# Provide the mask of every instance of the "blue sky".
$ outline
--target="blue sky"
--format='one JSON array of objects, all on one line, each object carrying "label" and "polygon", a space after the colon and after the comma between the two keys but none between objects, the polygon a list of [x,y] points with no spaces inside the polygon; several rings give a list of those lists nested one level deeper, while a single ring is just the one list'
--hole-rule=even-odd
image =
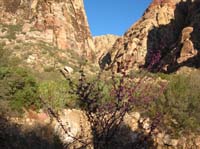
[{"label": "blue sky", "polygon": [[91,31],[93,36],[108,34],[123,35],[128,28],[141,17],[143,13],[148,6],[150,4],[151,0],[84,0],[84,3]]}]

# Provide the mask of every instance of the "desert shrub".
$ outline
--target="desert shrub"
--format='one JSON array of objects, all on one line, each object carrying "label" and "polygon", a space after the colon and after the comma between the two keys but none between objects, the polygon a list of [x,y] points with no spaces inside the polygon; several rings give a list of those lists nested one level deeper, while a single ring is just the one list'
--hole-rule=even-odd
[{"label": "desert shrub", "polygon": [[25,70],[21,68],[16,68],[0,67],[0,90],[1,90],[0,94],[1,100],[5,100],[8,101],[12,109],[20,112],[24,108],[29,108],[31,107],[37,109],[41,106],[40,103],[38,96],[38,86],[36,81],[34,77],[33,77]]},{"label": "desert shrub", "polygon": [[69,95],[69,86],[65,81],[61,80],[59,81],[45,81],[41,83],[40,82],[39,89],[39,94],[42,99],[48,106],[57,111],[60,109],[68,107],[72,108],[77,107],[77,103],[73,96]]},{"label": "desert shrub", "polygon": [[57,71],[53,71],[47,72],[43,71],[45,72],[41,72],[39,73],[34,71],[32,72],[34,76],[38,79],[38,81],[42,82],[45,81],[51,81],[49,80],[55,81],[59,81],[63,79],[62,76],[58,70]]},{"label": "desert shrub", "polygon": [[[109,79],[102,79],[103,73],[102,71],[97,75],[92,78],[84,73],[84,71],[80,71],[80,75],[78,81],[76,82],[65,76],[69,84],[70,89],[70,93],[78,102],[80,108],[85,112],[91,127],[93,139],[89,144],[92,143],[95,148],[113,148],[114,142],[118,142],[118,147],[126,148],[128,144],[133,147],[141,148],[145,147],[150,146],[151,134],[155,128],[155,124],[151,129],[148,134],[144,135],[142,131],[140,133],[141,136],[145,136],[141,139],[137,137],[139,144],[132,144],[129,142],[122,142],[124,141],[119,142],[120,136],[119,135],[120,127],[123,121],[123,119],[126,113],[132,111],[135,103],[139,104],[140,103],[144,105],[148,104],[152,100],[147,98],[149,97],[145,97],[145,100],[139,99],[140,97],[135,97],[135,88],[139,85],[131,78],[124,71],[119,74],[114,73],[116,72],[111,72],[111,75]],[[80,141],[84,148],[89,143]],[[67,129],[63,128],[66,133],[68,133]]]},{"label": "desert shrub", "polygon": [[[2,50],[4,48],[5,44],[6,43],[1,42],[0,45],[0,49]],[[0,54],[2,54],[1,51]]]},{"label": "desert shrub", "polygon": [[22,25],[19,24],[15,25],[11,25],[3,24],[3,27],[8,29],[8,31],[5,37],[6,38],[11,39],[9,40],[16,39],[16,33],[22,30]]},{"label": "desert shrub", "polygon": [[0,66],[5,66],[8,60],[8,55],[11,53],[7,50],[6,50],[4,46],[5,46],[2,42],[0,45]]},{"label": "desert shrub", "polygon": [[[70,77],[64,76],[69,83],[70,89],[69,93],[78,101],[79,106],[81,110],[85,111],[86,116],[90,124],[91,129],[93,138],[92,142],[83,142],[78,139],[80,138],[75,138],[75,140],[82,144],[84,149],[88,144],[93,144],[94,148],[102,149],[105,148],[113,148],[113,142],[120,142],[115,139],[117,138],[119,139],[118,135],[120,130],[120,127],[123,121],[125,114],[132,111],[136,105],[144,105],[148,106],[149,102],[151,102],[152,95],[148,94],[148,91],[150,88],[149,86],[145,87],[145,85],[141,87],[141,83],[142,83],[146,73],[140,77],[138,82],[133,79],[135,78],[126,73],[129,65],[123,64],[123,69],[117,73],[113,70],[110,70],[109,75],[110,73],[109,79],[104,76],[104,71],[102,68],[97,75],[92,78],[85,73],[82,68],[85,64],[81,64],[81,69],[79,78],[77,82],[74,82]],[[149,132],[145,134],[143,129],[139,133],[138,131],[139,137],[135,139],[137,143],[132,143],[128,142],[118,145],[118,147],[126,148],[128,143],[131,143],[127,146],[138,148],[150,148],[150,145],[153,149],[153,145],[151,140],[152,134],[157,125],[158,125],[160,116],[152,121]],[[65,133],[69,135],[68,129],[65,128],[61,122],[61,126]],[[141,95],[135,95],[141,90],[147,94]],[[51,114],[56,118],[58,122],[60,122],[59,118],[54,114]],[[52,110],[49,112],[53,113]],[[157,94],[161,91],[157,92]],[[140,125],[142,125],[142,121]]]},{"label": "desert shrub", "polygon": [[55,67],[53,66],[46,66],[45,68],[44,66],[44,71],[47,72],[51,72],[55,70]]},{"label": "desert shrub", "polygon": [[0,67],[11,67],[9,66],[13,67],[17,66],[21,61],[21,59],[17,57],[10,57],[11,53],[11,50],[4,48],[6,47],[1,47],[1,44],[0,46]]},{"label": "desert shrub", "polygon": [[200,132],[200,111],[199,107],[200,103],[200,78],[198,70],[197,72],[194,72],[189,75],[180,74],[178,75],[172,75],[168,76],[168,79],[169,83],[166,90],[161,98],[152,103],[151,108],[152,108],[150,113],[152,114],[156,111],[160,111],[163,115],[164,116],[163,120],[163,127],[167,128],[168,131],[175,135],[182,135],[182,134],[191,132],[198,133]]}]

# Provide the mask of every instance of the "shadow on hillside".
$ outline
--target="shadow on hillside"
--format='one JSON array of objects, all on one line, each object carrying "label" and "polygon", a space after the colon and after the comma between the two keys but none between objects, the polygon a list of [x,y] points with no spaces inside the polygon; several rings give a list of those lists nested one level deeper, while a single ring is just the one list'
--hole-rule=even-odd
[{"label": "shadow on hillside", "polygon": [[[36,127],[32,129],[28,130],[23,129],[20,125],[9,122],[9,121],[2,117],[0,117],[0,148],[3,149],[63,149],[68,147],[64,147],[61,143],[59,139],[53,134],[52,129],[45,127]],[[155,148],[152,136],[145,133],[142,130],[138,131],[132,131],[128,126],[124,125],[117,130],[117,131],[108,144],[103,146],[99,145],[99,149],[149,149],[153,149]],[[74,148],[77,149],[76,147],[77,145],[75,141],[75,144],[71,144],[70,148]],[[77,147],[80,149],[84,149],[88,147],[84,145],[83,147]]]},{"label": "shadow on hillside", "polygon": [[[93,136],[97,135],[102,137],[100,138],[93,137],[92,142],[79,142],[75,141],[66,146],[70,149],[90,149],[94,147],[94,149],[154,149],[156,148],[156,144],[151,134],[146,133],[144,129],[143,128],[139,129],[136,130],[138,131],[132,131],[130,127],[125,124],[123,124],[117,129],[116,130],[114,125],[112,130],[111,128],[109,131],[110,133],[105,132],[100,134],[94,134],[98,132],[94,132],[93,130]],[[81,141],[81,138],[77,138],[80,139]],[[111,133],[115,132],[114,133],[114,134]]]},{"label": "shadow on hillside", "polygon": [[[140,125],[139,127],[136,131],[132,131],[130,127],[128,125],[124,124],[123,124],[118,128],[116,130],[115,126],[112,127],[114,128],[110,130],[109,129],[110,133],[100,134],[98,135],[105,136],[99,140],[94,139],[95,137],[93,138],[93,142],[96,142],[95,145],[97,149],[155,149],[156,147],[153,139],[151,134],[146,133],[142,126],[140,130]],[[113,136],[112,133],[112,132],[114,132]],[[106,142],[104,141],[107,140]]]},{"label": "shadow on hillside", "polygon": [[108,145],[107,149],[152,149],[157,148],[154,146],[154,142],[152,136],[144,133],[143,131],[132,131],[128,126],[124,125],[124,126],[120,128],[118,132],[113,138]]},{"label": "shadow on hillside", "polygon": [[37,127],[37,128],[31,130],[25,131],[18,125],[10,122],[1,116],[0,117],[0,148],[3,149],[62,149],[63,147],[58,139],[54,136],[53,137],[53,133],[50,129],[46,128],[42,128]]},{"label": "shadow on hillside", "polygon": [[[152,72],[156,72],[160,71],[162,72],[169,73],[177,71],[180,67],[184,66],[200,68],[200,21],[198,21],[194,18],[200,17],[200,1],[198,0],[194,2],[190,1],[192,0],[188,0],[185,2],[181,2],[176,5],[176,8],[174,14],[174,19],[170,21],[170,23],[166,25],[162,25],[158,27],[154,27],[148,34],[147,45],[147,54],[145,59],[145,63],[144,67],[147,68],[151,65],[152,65],[151,70]],[[181,50],[183,46],[180,41],[181,41],[181,32],[183,28],[188,27],[186,26],[190,26],[194,29],[190,36],[191,36],[190,39],[193,43],[194,49],[198,49],[198,53],[197,55],[190,58],[183,62],[179,63],[178,64],[177,60],[180,56]],[[193,13],[188,13],[191,12],[191,9]],[[196,22],[193,21],[195,20]],[[156,63],[155,61],[156,58]]]}]

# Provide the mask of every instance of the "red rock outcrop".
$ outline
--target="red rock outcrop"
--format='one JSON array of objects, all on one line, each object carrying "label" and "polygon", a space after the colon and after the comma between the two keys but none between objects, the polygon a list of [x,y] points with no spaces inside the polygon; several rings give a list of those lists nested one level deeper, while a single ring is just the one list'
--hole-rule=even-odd
[{"label": "red rock outcrop", "polygon": [[42,41],[54,44],[56,46],[60,49],[71,50],[76,50],[79,54],[83,53],[89,56],[94,49],[94,47],[87,19],[84,8],[83,0],[8,0],[2,0],[0,3],[0,23],[5,24],[19,24],[23,26],[23,32],[22,36],[26,39],[35,38]]},{"label": "red rock outcrop", "polygon": [[102,55],[104,53],[110,49],[111,49],[116,40],[120,37],[120,36],[108,34],[108,35],[97,36],[93,37],[93,39],[95,47],[95,51],[97,58],[100,58]]},{"label": "red rock outcrop", "polygon": [[112,48],[105,55],[100,61],[100,66],[107,69],[112,68],[119,70],[124,69],[126,65],[131,69],[141,66],[148,68],[150,66],[158,71],[163,70],[169,71],[173,71],[184,65],[188,65],[188,63],[192,63],[191,65],[195,67],[199,64],[199,58],[197,53],[200,48],[199,42],[200,38],[199,27],[200,26],[199,19],[200,14],[199,9],[200,4],[199,0],[194,1],[188,0],[183,1],[179,0],[154,0],[146,10],[144,14],[141,19],[134,24],[123,36],[117,40]]}]

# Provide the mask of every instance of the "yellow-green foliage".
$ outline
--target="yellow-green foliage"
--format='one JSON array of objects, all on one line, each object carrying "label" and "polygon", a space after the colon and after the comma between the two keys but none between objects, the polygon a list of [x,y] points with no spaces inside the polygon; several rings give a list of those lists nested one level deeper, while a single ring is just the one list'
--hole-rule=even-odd
[{"label": "yellow-green foliage", "polygon": [[16,39],[16,33],[22,30],[22,25],[18,24],[16,25],[12,25],[2,24],[2,27],[6,29],[7,29],[7,33],[5,37],[4,35],[4,38],[7,38],[11,40],[14,39]]},{"label": "yellow-green foliage", "polygon": [[200,79],[200,72],[196,71],[188,75],[181,74],[177,75],[171,75],[167,77],[169,82],[169,83],[166,90],[161,98],[155,101],[151,106],[151,114],[159,112],[163,114],[163,120],[164,124],[163,126],[170,132],[174,134],[179,135],[183,133],[190,132],[200,133]]},{"label": "yellow-green foliage", "polygon": [[7,66],[11,67],[9,66],[13,67],[17,66],[20,62],[21,60],[19,58],[15,57],[10,58],[11,54],[11,50],[7,49],[3,43],[1,43],[0,46],[0,67],[4,66],[2,67],[9,67]]},{"label": "yellow-green foliage", "polygon": [[39,94],[43,101],[54,110],[58,110],[62,108],[66,108],[67,106],[71,107],[76,106],[76,103],[74,99],[68,94],[69,88],[69,86],[67,82],[65,81],[44,81],[46,82],[42,82],[39,87]]},{"label": "yellow-green foliage", "polygon": [[41,107],[38,96],[38,88],[36,80],[25,70],[21,68],[16,68],[0,67],[0,96],[1,100],[9,102],[10,106],[13,110],[20,111],[22,111],[23,108],[29,108],[31,107],[37,109]]}]

